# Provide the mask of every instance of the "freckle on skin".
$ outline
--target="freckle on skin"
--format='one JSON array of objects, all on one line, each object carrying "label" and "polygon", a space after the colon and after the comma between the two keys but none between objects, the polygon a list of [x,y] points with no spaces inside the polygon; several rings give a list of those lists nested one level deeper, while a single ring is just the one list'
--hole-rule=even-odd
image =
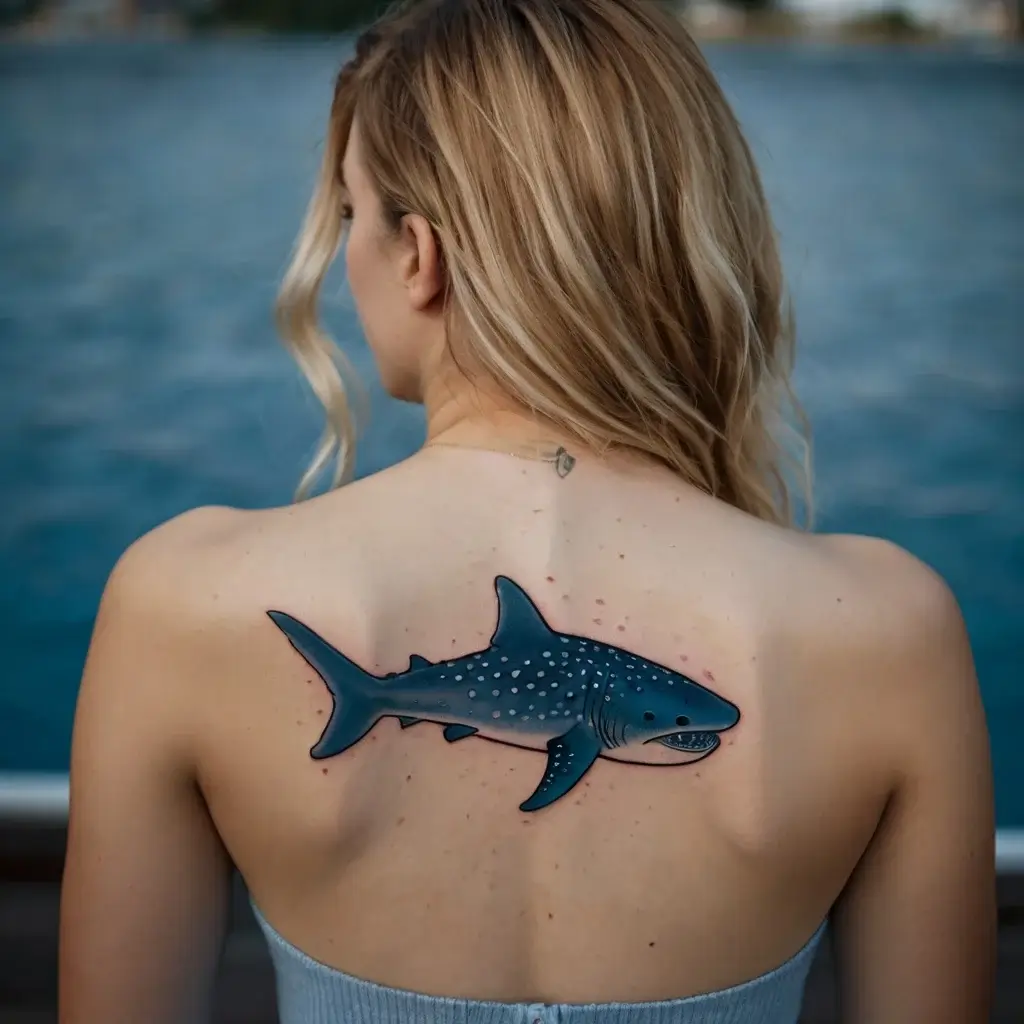
[{"label": "freckle on skin", "polygon": [[619,553],[618,557],[621,559],[624,559],[625,557],[624,553]]},{"label": "freckle on skin", "polygon": [[321,769],[322,773],[322,774],[327,775],[328,773],[328,768],[325,767]]},{"label": "freckle on skin", "polygon": [[617,626],[617,630],[621,632],[621,631],[625,631],[625,626],[621,624]]},{"label": "freckle on skin", "polygon": [[654,943],[653,941],[648,943],[649,947],[652,947],[652,949],[655,945],[655,941]]},{"label": "freckle on skin", "polygon": [[553,576],[549,575],[546,578],[547,582],[551,583],[555,582],[555,578]]},{"label": "freckle on skin", "polygon": [[553,913],[549,912],[548,915],[547,914],[549,920],[553,920]]},{"label": "freckle on skin", "polygon": [[703,673],[705,677],[708,681],[714,682],[715,678],[713,674],[709,669],[705,669]]},{"label": "freckle on skin", "polygon": [[318,714],[316,715],[323,715],[323,713],[324,713],[322,709],[318,709],[316,713]]},{"label": "freckle on skin", "polygon": [[562,594],[561,598],[562,598],[563,601],[568,601],[570,598],[568,594]]},{"label": "freckle on skin", "polygon": [[396,826],[401,826],[404,822],[405,821],[405,817],[404,816],[400,816],[396,821]]},{"label": "freckle on skin", "polygon": [[684,654],[680,654],[680,659],[683,663],[688,661],[688,656]]},{"label": "freckle on skin", "polygon": [[406,782],[411,781],[412,777],[412,775],[410,774],[406,776]]},{"label": "freckle on skin", "polygon": [[591,621],[594,623],[599,625],[603,624],[601,618],[595,618]]},{"label": "freckle on skin", "polygon": [[605,601],[601,598],[597,598],[596,600],[596,604],[601,605],[605,605]]}]

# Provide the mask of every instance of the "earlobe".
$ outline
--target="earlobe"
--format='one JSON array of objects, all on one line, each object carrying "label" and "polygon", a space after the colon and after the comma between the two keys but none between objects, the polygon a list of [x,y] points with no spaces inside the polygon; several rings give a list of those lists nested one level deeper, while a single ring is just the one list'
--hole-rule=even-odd
[{"label": "earlobe", "polygon": [[432,228],[425,218],[416,214],[408,214],[403,220],[402,228],[407,249],[404,259],[405,284],[415,308],[424,309],[437,299],[443,288],[442,260],[438,243]]}]

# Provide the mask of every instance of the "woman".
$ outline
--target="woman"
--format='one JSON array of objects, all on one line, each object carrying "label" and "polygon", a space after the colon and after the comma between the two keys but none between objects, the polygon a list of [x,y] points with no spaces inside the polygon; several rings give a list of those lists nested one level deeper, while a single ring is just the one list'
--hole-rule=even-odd
[{"label": "woman", "polygon": [[186,1021],[205,1012],[216,965],[232,864],[243,874],[274,953],[284,1024],[353,1021],[790,1022],[796,1020],[805,976],[827,918],[833,922],[847,1023],[962,1024],[987,1020],[994,929],[992,800],[985,724],[961,616],[945,584],[906,553],[873,538],[810,535],[791,528],[794,445],[781,433],[791,354],[777,247],[757,174],[735,120],[692,40],[668,13],[630,0],[429,0],[391,14],[364,36],[338,80],[321,178],[281,298],[282,327],[329,415],[327,440],[303,488],[335,459],[337,483],[350,475],[353,428],[331,349],[315,325],[316,294],[347,222],[345,253],[351,291],[387,390],[426,407],[427,442],[417,455],[383,472],[289,508],[250,513],[209,507],[174,520],[132,546],[108,582],[82,687],[73,744],[71,824],[62,913],[62,1020],[67,1024]]}]

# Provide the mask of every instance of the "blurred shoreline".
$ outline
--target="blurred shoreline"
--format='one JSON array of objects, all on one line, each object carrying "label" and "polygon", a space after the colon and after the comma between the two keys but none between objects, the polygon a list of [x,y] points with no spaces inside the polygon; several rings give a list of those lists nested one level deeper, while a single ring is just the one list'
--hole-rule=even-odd
[{"label": "blurred shoreline", "polygon": [[[891,5],[866,9],[844,8],[845,13],[832,14],[772,5],[741,6],[704,0],[696,0],[679,9],[679,16],[698,41],[720,43],[770,42],[777,41],[832,45],[955,46],[985,44],[1011,48],[1024,43],[1024,27],[1019,0],[972,0],[946,21],[922,19],[897,0]],[[70,0],[42,3],[36,0],[7,0],[6,17],[0,17],[0,40],[44,43],[94,40],[162,40],[345,35],[359,31],[359,23],[347,28],[296,29],[239,20],[212,14],[213,7],[183,11],[168,0]],[[19,18],[11,5],[23,2],[26,14]]]}]

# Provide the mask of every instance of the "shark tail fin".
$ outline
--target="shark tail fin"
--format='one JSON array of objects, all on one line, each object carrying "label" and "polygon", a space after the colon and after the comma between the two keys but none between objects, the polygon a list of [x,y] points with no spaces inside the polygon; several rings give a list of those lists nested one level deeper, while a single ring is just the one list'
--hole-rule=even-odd
[{"label": "shark tail fin", "polygon": [[318,759],[334,756],[354,745],[375,725],[383,710],[380,695],[376,690],[377,678],[364,670],[305,625],[286,613],[278,611],[268,611],[268,616],[286,636],[294,648],[322,678],[334,700],[332,714],[320,738],[310,751],[312,757]]}]

